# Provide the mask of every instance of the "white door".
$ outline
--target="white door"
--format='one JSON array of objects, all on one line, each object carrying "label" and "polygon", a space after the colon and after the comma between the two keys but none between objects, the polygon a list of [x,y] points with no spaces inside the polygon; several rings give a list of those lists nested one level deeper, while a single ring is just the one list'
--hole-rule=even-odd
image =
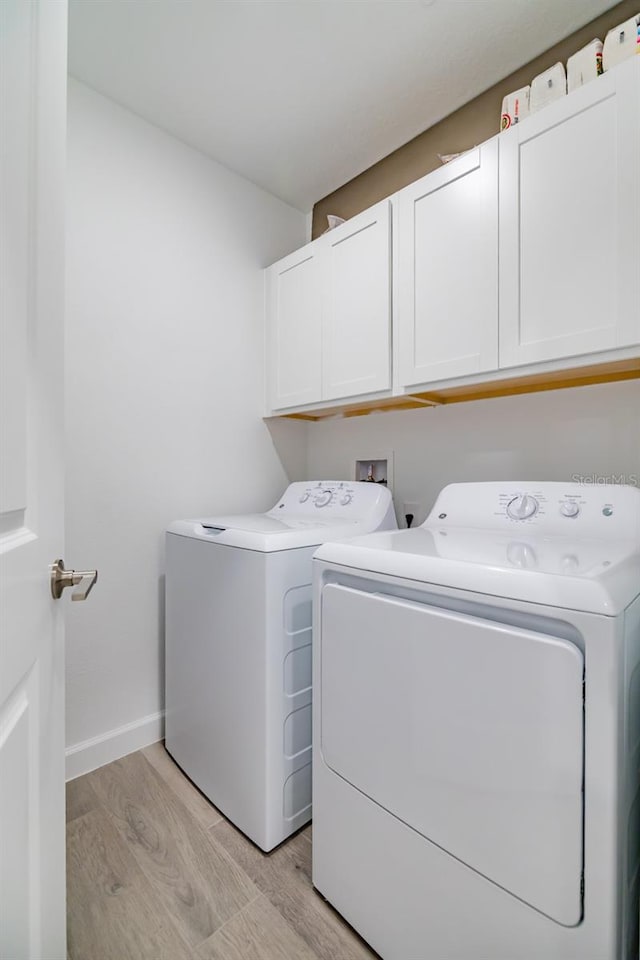
[{"label": "white door", "polygon": [[411,386],[474,374],[496,369],[498,364],[498,171],[497,142],[495,138],[405,188],[398,195],[398,290],[399,378],[401,386]]},{"label": "white door", "polygon": [[636,303],[640,286],[640,59],[634,58],[500,134],[500,366],[505,367],[586,354],[640,342],[640,312]]},{"label": "white door", "polygon": [[64,172],[66,128],[66,3],[62,0],[4,0],[0,3],[1,243],[0,259],[1,311],[1,397],[0,420],[2,459],[0,494],[1,627],[0,642],[0,957],[4,960],[65,958],[64,759],[64,675],[62,610],[50,595],[49,564],[62,554],[63,534],[62,412],[63,408]]},{"label": "white door", "polygon": [[583,655],[577,646],[561,638],[415,602],[329,584],[322,591],[320,744],[325,763],[336,773],[404,823],[473,870],[537,910],[569,927],[579,923],[582,913],[583,828]]},{"label": "white door", "polygon": [[266,269],[267,343],[267,410],[277,410],[321,401],[321,366],[322,318],[320,263],[317,240]]},{"label": "white door", "polygon": [[384,200],[331,232],[325,237],[326,247],[323,251],[323,289],[324,305],[323,328],[322,399],[329,400],[361,395],[389,389],[391,385],[390,339],[391,321],[391,244],[390,201]]}]

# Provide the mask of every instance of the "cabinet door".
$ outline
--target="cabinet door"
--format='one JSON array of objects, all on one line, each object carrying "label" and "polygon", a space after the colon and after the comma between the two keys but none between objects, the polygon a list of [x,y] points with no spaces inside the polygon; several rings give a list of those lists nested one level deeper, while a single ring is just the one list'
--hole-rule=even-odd
[{"label": "cabinet door", "polygon": [[618,67],[500,135],[500,365],[509,366],[591,353],[640,342],[640,312],[637,301],[640,278],[640,62],[637,58]]},{"label": "cabinet door", "polygon": [[496,369],[498,356],[498,246],[497,143],[495,138],[403,190],[398,194],[399,214],[398,293],[399,381],[404,386],[452,378]]},{"label": "cabinet door", "polygon": [[290,255],[267,269],[266,274],[267,323],[266,327],[267,347],[267,406],[272,410],[281,409],[321,401],[321,365],[322,315],[320,271],[321,266],[317,242],[313,243]]},{"label": "cabinet door", "polygon": [[324,311],[323,326],[323,399],[328,400],[370,393],[390,388],[390,332],[391,310],[390,261],[390,203],[386,199],[325,236],[323,280]]}]

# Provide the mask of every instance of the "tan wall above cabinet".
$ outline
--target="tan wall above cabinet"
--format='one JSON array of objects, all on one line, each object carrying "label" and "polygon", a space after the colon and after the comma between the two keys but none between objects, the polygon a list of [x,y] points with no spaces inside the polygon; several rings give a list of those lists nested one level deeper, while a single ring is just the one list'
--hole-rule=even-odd
[{"label": "tan wall above cabinet", "polygon": [[608,30],[640,11],[640,0],[625,0],[504,79],[349,182],[315,204],[313,212],[312,238],[318,237],[325,229],[327,224],[326,215],[331,214],[348,219],[441,166],[438,154],[456,153],[480,144],[498,132],[502,100],[505,95],[527,84],[538,74],[559,61],[566,63],[567,58],[596,37],[603,40]]}]

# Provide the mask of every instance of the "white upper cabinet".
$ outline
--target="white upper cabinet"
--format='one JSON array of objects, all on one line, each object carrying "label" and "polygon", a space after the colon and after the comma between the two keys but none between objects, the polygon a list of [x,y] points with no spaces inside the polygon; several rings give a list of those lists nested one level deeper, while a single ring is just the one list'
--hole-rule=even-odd
[{"label": "white upper cabinet", "polygon": [[500,135],[500,366],[508,367],[604,351],[640,343],[640,310],[637,305],[640,289],[640,58],[635,57]]},{"label": "white upper cabinet", "polygon": [[390,344],[391,317],[390,246],[390,202],[385,200],[327,234],[324,253],[325,263],[323,289],[324,294],[322,399],[330,400],[385,390],[391,388]]},{"label": "white upper cabinet", "polygon": [[318,243],[317,241],[279,261],[266,271],[267,359],[267,406],[273,409],[286,408],[316,402],[321,398],[322,296]]},{"label": "white upper cabinet", "polygon": [[[277,413],[355,399],[362,403],[419,392],[473,385],[506,377],[509,370],[534,375],[640,356],[640,59],[634,57],[333,230],[267,269],[267,408]],[[395,350],[392,382],[391,341]]]},{"label": "white upper cabinet", "polygon": [[399,384],[404,387],[495,370],[498,364],[498,146],[495,138],[398,192],[398,267],[397,314],[399,346]]},{"label": "white upper cabinet", "polygon": [[274,411],[379,392],[391,389],[391,265],[390,200],[385,200],[270,267],[266,270],[267,408]]}]

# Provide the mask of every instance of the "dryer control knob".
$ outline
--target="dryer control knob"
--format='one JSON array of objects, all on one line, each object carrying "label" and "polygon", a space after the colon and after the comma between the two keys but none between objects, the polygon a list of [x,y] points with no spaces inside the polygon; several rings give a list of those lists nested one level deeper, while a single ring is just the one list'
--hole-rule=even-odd
[{"label": "dryer control knob", "polygon": [[538,509],[538,502],[534,497],[525,494],[514,497],[507,505],[507,513],[510,518],[517,520],[524,520],[534,516]]},{"label": "dryer control knob", "polygon": [[580,508],[579,504],[573,501],[566,501],[561,504],[560,508],[560,512],[562,516],[569,518],[573,518],[577,517],[580,512]]}]

